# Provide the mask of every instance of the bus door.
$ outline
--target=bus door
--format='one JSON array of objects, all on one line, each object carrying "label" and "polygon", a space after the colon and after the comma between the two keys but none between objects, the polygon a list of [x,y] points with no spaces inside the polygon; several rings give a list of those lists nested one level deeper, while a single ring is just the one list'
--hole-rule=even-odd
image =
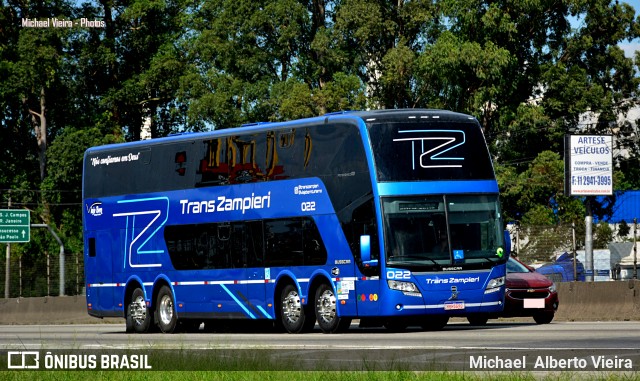
[{"label": "bus door", "polygon": [[380,297],[380,277],[378,276],[370,277],[372,276],[363,276],[361,275],[355,283],[356,298],[358,315],[363,316],[378,316],[380,309],[379,303],[385,302]]},{"label": "bus door", "polygon": [[[220,300],[218,302],[227,305],[227,309],[232,316],[254,319],[265,318],[265,313],[261,306],[265,297],[265,272],[262,266],[263,257],[262,228],[260,221],[240,221],[226,225],[218,224],[220,244],[226,254],[225,267],[227,267],[224,277],[234,281],[225,285],[223,293],[219,294]],[[223,229],[228,229],[227,233]]]},{"label": "bus door", "polygon": [[357,262],[358,266],[358,274],[355,286],[358,316],[378,316],[380,311],[380,303],[384,301],[380,297],[380,289],[381,283],[380,278],[380,265],[378,257],[377,241],[376,236],[372,237],[364,233],[360,238],[358,253],[359,258]]}]

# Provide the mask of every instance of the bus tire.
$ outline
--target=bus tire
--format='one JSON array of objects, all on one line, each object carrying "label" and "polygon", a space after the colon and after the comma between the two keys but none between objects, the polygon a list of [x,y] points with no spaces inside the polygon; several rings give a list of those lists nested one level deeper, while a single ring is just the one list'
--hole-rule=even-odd
[{"label": "bus tire", "polygon": [[166,286],[162,286],[159,291],[156,301],[156,314],[158,328],[164,333],[173,333],[177,325],[177,316],[173,296],[170,288]]},{"label": "bus tire", "polygon": [[140,288],[135,288],[132,293],[130,301],[126,309],[126,332],[141,333],[145,333],[149,331],[153,318],[151,309],[147,308],[144,296],[144,291]]},{"label": "bus tire", "polygon": [[287,333],[299,333],[304,332],[306,316],[305,309],[302,305],[301,299],[297,288],[292,284],[287,284],[283,289],[280,296],[279,303],[280,323]]},{"label": "bus tire", "polygon": [[316,291],[315,306],[315,315],[320,329],[325,333],[334,333],[344,331],[350,327],[351,319],[339,317],[337,313],[337,299],[332,287],[323,282]]}]

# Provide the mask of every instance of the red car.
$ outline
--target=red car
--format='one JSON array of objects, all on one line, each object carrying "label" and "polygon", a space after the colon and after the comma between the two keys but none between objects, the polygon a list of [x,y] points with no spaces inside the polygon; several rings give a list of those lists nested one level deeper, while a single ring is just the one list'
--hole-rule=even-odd
[{"label": "red car", "polygon": [[468,321],[473,325],[482,325],[486,324],[489,318],[507,317],[532,317],[537,324],[547,324],[552,321],[559,304],[558,296],[555,284],[545,276],[536,272],[534,269],[522,263],[522,262],[511,256],[507,262],[507,268],[505,302],[504,312],[494,315],[486,315],[472,316],[468,317]]}]

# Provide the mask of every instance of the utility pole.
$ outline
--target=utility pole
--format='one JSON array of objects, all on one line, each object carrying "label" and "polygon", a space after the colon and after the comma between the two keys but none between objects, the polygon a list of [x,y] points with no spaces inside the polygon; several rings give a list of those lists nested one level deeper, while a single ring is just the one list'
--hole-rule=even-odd
[{"label": "utility pole", "polygon": [[516,257],[519,257],[520,251],[520,241],[519,237],[520,227],[520,222],[518,221],[516,221],[516,227],[515,231],[516,235],[516,242],[515,253]]},{"label": "utility pole", "polygon": [[638,279],[637,275],[637,239],[636,241],[637,233],[637,218],[634,218],[634,243],[633,250],[634,254],[633,259],[633,279]]},{"label": "utility pole", "polygon": [[572,241],[573,267],[573,272],[574,278],[573,276],[574,281],[577,281],[577,258],[576,245],[575,226],[575,222],[572,222]]},{"label": "utility pole", "polygon": [[[8,299],[10,294],[9,292],[10,290],[10,251],[11,251],[10,247],[10,243],[6,243],[6,254],[5,277],[5,296],[4,294],[5,299]],[[8,190],[8,208],[11,208],[11,190]]]},{"label": "utility pole", "polygon": [[593,241],[592,224],[593,220],[590,197],[586,197],[586,207],[585,226],[586,230],[585,235],[585,269],[587,273],[585,277],[586,281],[594,281],[593,248]]}]

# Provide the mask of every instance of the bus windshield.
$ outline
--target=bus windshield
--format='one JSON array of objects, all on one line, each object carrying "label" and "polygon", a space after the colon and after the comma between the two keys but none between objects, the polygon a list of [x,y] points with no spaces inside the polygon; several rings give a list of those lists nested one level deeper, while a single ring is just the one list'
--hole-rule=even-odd
[{"label": "bus windshield", "polygon": [[495,180],[490,157],[481,130],[476,121],[454,122],[443,120],[436,121],[432,120],[417,122],[410,120],[405,122],[369,123],[371,142],[376,164],[376,175],[380,182],[399,181],[475,180]]},{"label": "bus windshield", "polygon": [[389,267],[410,269],[414,271],[441,270],[453,266],[461,269],[488,268],[506,260],[507,256],[504,252],[504,239],[497,195],[457,195],[417,197],[388,197],[383,199],[384,226],[386,245],[386,262]]}]

